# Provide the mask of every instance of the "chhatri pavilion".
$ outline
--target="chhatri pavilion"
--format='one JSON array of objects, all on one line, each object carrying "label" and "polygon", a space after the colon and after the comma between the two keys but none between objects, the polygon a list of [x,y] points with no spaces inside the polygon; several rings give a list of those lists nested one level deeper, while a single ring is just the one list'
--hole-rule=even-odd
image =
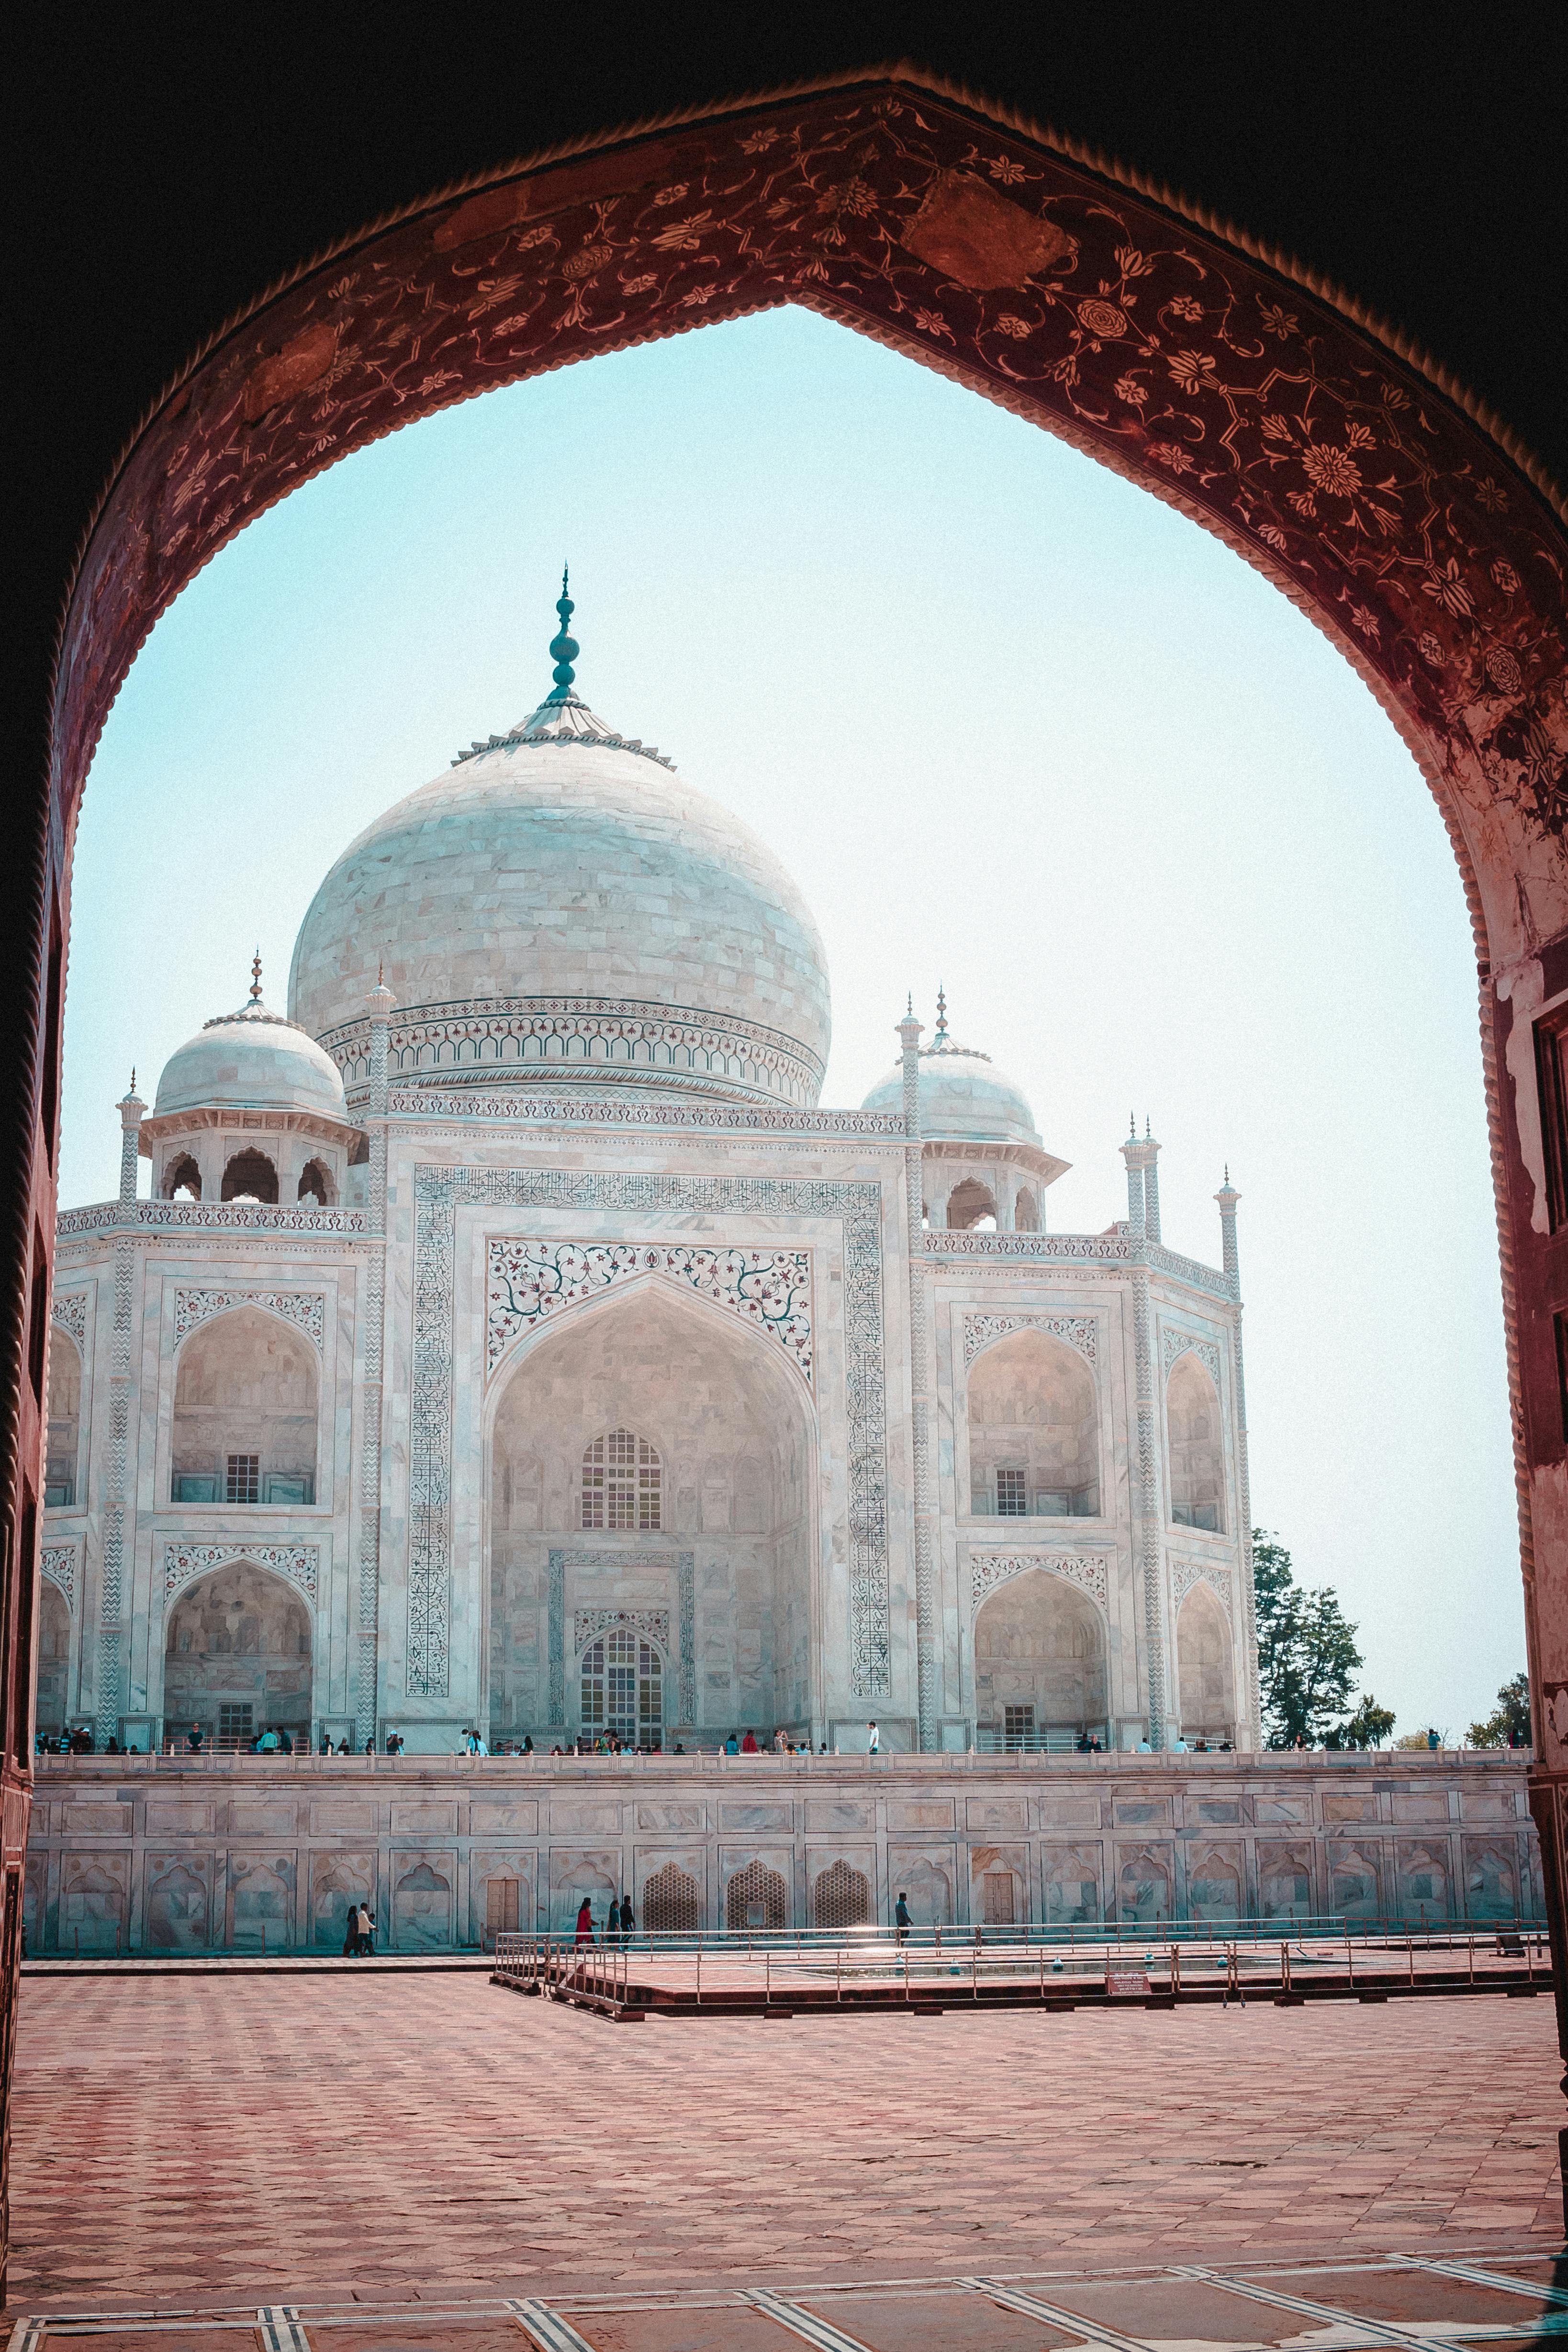
[{"label": "chhatri pavilion", "polygon": [[858,1109],[819,1107],[831,1025],[827,970],[813,916],[774,855],[653,746],[606,725],[578,695],[564,589],[552,690],[537,709],[394,804],[342,853],[302,921],[282,1014],[251,992],[172,1055],[149,1107],[127,1094],[119,1200],[61,1213],[51,1361],[38,1722],[147,1749],[196,1722],[220,1748],[266,1730],[444,1754],[474,1725],[499,1746],[610,1734],[644,1748],[714,1747],[733,1728],[836,1748],[941,1750],[1259,1744],[1234,1190],[1219,1191],[1221,1265],[1200,1265],[1163,1245],[1153,1137],[1125,1140],[1126,1213],[1091,1234],[1050,1231],[1048,1191],[1063,1171],[1019,1086],[939,1021],[897,1023],[898,1057]]}]

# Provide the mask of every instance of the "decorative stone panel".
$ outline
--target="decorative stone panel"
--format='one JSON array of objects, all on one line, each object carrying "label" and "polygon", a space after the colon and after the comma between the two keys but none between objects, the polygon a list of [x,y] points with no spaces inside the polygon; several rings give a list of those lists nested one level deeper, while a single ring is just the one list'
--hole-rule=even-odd
[{"label": "decorative stone panel", "polygon": [[45,1544],[41,1549],[41,1571],[63,1593],[74,1612],[76,1604],[78,1554],[78,1547],[73,1543],[61,1545]]},{"label": "decorative stone panel", "polygon": [[191,1580],[233,1561],[242,1560],[279,1574],[292,1582],[314,1602],[318,1594],[319,1547],[312,1545],[260,1545],[232,1542],[193,1544],[170,1542],[164,1548],[164,1592],[166,1600]]},{"label": "decorative stone panel", "polygon": [[310,1338],[319,1351],[324,1344],[325,1294],[244,1288],[178,1288],[174,1292],[174,1343],[176,1349],[192,1330],[220,1314],[242,1307],[252,1307],[287,1321]]},{"label": "decorative stone panel", "polygon": [[963,1318],[963,1359],[967,1367],[985,1347],[1017,1329],[1037,1330],[1062,1340],[1081,1353],[1092,1366],[1097,1360],[1098,1320],[1096,1317],[1023,1313],[970,1314]]},{"label": "decorative stone panel", "polygon": [[627,1281],[652,1276],[671,1279],[733,1312],[776,1341],[810,1382],[812,1376],[812,1266],[809,1250],[766,1251],[643,1244],[556,1243],[492,1236],[487,1257],[487,1377],[518,1339],[541,1327],[552,1315]]},{"label": "decorative stone panel", "polygon": [[[407,1688],[411,1696],[444,1696],[449,1688],[455,1233],[458,1206],[836,1219],[843,1234],[851,1690],[858,1699],[886,1699],[890,1690],[890,1599],[886,1523],[888,1478],[881,1219],[883,1188],[877,1180],[736,1177],[540,1169],[494,1169],[420,1163],[415,1168],[414,1332],[411,1400]],[[549,1665],[552,1712],[558,1675],[553,1631]],[[550,1600],[556,1600],[553,1554]]]},{"label": "decorative stone panel", "polygon": [[1040,1570],[1070,1580],[1090,1594],[1103,1609],[1108,1607],[1108,1576],[1106,1560],[1100,1556],[1043,1552],[1022,1553],[973,1553],[970,1560],[971,1609],[976,1612],[984,1600],[1003,1583],[1031,1570]]},{"label": "decorative stone panel", "polygon": [[574,1644],[580,1652],[598,1634],[611,1627],[622,1627],[647,1637],[667,1649],[669,1642],[669,1614],[667,1610],[628,1611],[612,1609],[576,1611],[574,1617]]}]

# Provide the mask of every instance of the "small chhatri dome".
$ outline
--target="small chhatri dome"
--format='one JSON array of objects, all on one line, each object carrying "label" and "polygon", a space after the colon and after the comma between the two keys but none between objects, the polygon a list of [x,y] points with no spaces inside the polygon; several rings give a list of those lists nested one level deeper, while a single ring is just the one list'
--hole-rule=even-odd
[{"label": "small chhatri dome", "polygon": [[588,1085],[814,1104],[819,1096],[830,1034],[828,981],[822,942],[799,891],[775,856],[729,812],[683,782],[657,748],[611,730],[576,692],[574,608],[563,573],[549,696],[511,730],[472,744],[445,773],[395,803],[349,845],[321,885],[300,928],[290,976],[289,1013],[332,1054],[359,1094],[369,1060],[368,997],[381,957],[398,1005],[388,1024],[392,1072],[398,1086]]},{"label": "small chhatri dome", "polygon": [[[987,1055],[955,1043],[949,1031],[945,992],[939,988],[937,1025],[931,1045],[920,1048],[920,1109],[922,1141],[1005,1142],[1041,1147],[1032,1110],[1021,1087],[994,1066]],[[900,1112],[902,1108],[902,1067],[899,1065],[867,1095],[863,1106],[866,1110]]]},{"label": "small chhatri dome", "polygon": [[153,1115],[159,1118],[187,1110],[231,1108],[313,1112],[343,1123],[347,1116],[341,1074],[331,1058],[300,1025],[269,1010],[261,999],[260,956],[257,950],[248,998],[237,1012],[213,1019],[173,1055],[163,1067],[156,1092]]}]

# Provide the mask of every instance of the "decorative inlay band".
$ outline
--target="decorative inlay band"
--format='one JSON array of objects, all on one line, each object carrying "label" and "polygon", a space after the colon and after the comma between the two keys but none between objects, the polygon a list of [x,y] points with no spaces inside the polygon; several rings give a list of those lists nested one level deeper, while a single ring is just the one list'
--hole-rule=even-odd
[{"label": "decorative inlay band", "polygon": [[456,1094],[402,1090],[389,1096],[389,1112],[405,1117],[445,1118],[543,1126],[594,1125],[726,1132],[784,1132],[809,1138],[869,1138],[901,1144],[904,1131],[901,1118],[879,1112],[830,1110],[719,1099],[696,1103],[676,1095],[599,1093],[548,1096],[528,1087],[496,1096],[465,1089]]},{"label": "decorative inlay band", "polygon": [[[388,1032],[389,1074],[404,1086],[578,1084],[697,1087],[810,1105],[821,1087],[821,1059],[784,1033],[730,1014],[721,1020],[700,1009],[612,999],[553,997],[480,1000],[405,1009],[392,1018]],[[346,1085],[368,1082],[372,1024],[360,1018],[324,1034],[322,1043],[342,1067]]]},{"label": "decorative inlay band", "polygon": [[612,1609],[577,1610],[574,1616],[574,1646],[579,1653],[599,1634],[614,1625],[647,1636],[667,1651],[669,1646],[669,1612],[666,1610],[630,1611]]},{"label": "decorative inlay band", "polygon": [[1166,1327],[1162,1331],[1162,1376],[1167,1380],[1174,1365],[1184,1353],[1194,1353],[1207,1370],[1217,1391],[1220,1385],[1221,1359],[1219,1346],[1215,1341],[1193,1333]]},{"label": "decorative inlay band", "polygon": [[253,1289],[176,1288],[174,1295],[174,1344],[177,1349],[191,1331],[205,1322],[235,1307],[252,1307],[288,1321],[309,1337],[320,1351],[324,1343],[325,1294]]},{"label": "decorative inlay band", "polygon": [[41,1570],[64,1595],[74,1612],[76,1601],[78,1549],[76,1544],[59,1545],[45,1545],[41,1549]]},{"label": "decorative inlay band", "polygon": [[57,1233],[62,1236],[91,1234],[125,1227],[142,1231],[270,1232],[294,1234],[364,1235],[370,1229],[364,1210],[338,1207],[306,1210],[251,1202],[198,1202],[141,1200],[133,1202],[103,1202],[61,1212],[57,1219]]},{"label": "decorative inlay band", "polygon": [[1104,1608],[1108,1608],[1109,1584],[1106,1560],[1101,1556],[1063,1554],[1042,1551],[1035,1553],[973,1553],[969,1560],[972,1610],[977,1611],[984,1601],[1002,1584],[1031,1570],[1040,1570],[1073,1582],[1090,1594]]},{"label": "decorative inlay band", "polygon": [[1174,1567],[1173,1580],[1173,1600],[1177,1608],[1197,1583],[1204,1583],[1215,1592],[1224,1606],[1227,1618],[1234,1619],[1234,1600],[1232,1577],[1228,1570],[1221,1566],[1184,1560]]},{"label": "decorative inlay band", "polygon": [[921,1234],[920,1242],[928,1257],[999,1257],[1047,1261],[1064,1259],[1121,1264],[1130,1262],[1139,1254],[1125,1234],[1085,1235],[1030,1233],[978,1233],[971,1231],[931,1230]]},{"label": "decorative inlay band", "polygon": [[722,1249],[659,1244],[555,1243],[493,1236],[489,1242],[487,1286],[487,1375],[518,1339],[560,1310],[629,1280],[652,1276],[668,1277],[738,1315],[774,1339],[812,1381],[811,1252]]},{"label": "decorative inlay band", "polygon": [[166,1544],[164,1550],[164,1593],[166,1599],[191,1580],[239,1559],[286,1577],[314,1601],[318,1593],[319,1547],[312,1545],[258,1545],[230,1542],[203,1544]]},{"label": "decorative inlay band", "polygon": [[963,1319],[963,1355],[966,1365],[995,1340],[1017,1329],[1035,1329],[1059,1339],[1081,1353],[1091,1365],[1097,1361],[1098,1319],[1091,1316],[1074,1317],[1023,1312],[966,1315]]},{"label": "decorative inlay band", "polygon": [[87,1292],[80,1288],[56,1293],[51,1303],[52,1321],[70,1336],[79,1348],[85,1344]]},{"label": "decorative inlay band", "polygon": [[[464,1167],[422,1162],[416,1164],[406,1687],[413,1696],[445,1696],[448,1690],[451,1592],[452,1421],[454,1396],[454,1265],[457,1212],[460,1206],[710,1215],[732,1224],[742,1217],[833,1219],[843,1234],[850,1655],[850,1689],[857,1697],[885,1699],[890,1689],[890,1601],[887,1537],[887,1451],[881,1244],[882,1186],[874,1179],[700,1177],[648,1172]],[[552,1649],[549,1668],[553,1695],[557,1665]]]}]

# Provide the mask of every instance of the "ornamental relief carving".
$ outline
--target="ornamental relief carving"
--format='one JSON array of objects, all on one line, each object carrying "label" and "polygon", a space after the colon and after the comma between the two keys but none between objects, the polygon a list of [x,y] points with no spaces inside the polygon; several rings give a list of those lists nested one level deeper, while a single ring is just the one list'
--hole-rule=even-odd
[{"label": "ornamental relief carving", "polygon": [[56,1292],[51,1302],[51,1320],[71,1337],[79,1349],[85,1345],[88,1292],[80,1288]]},{"label": "ornamental relief carving", "polygon": [[489,1097],[466,1091],[449,1097],[422,1090],[392,1093],[388,1104],[391,1113],[545,1126],[581,1125],[674,1129],[721,1135],[737,1132],[783,1132],[806,1139],[871,1138],[902,1144],[904,1133],[902,1119],[890,1114],[858,1111],[843,1112],[721,1099],[698,1103],[674,1097],[667,1100],[605,1095],[549,1096],[525,1089]]},{"label": "ornamental relief carving", "polygon": [[167,1543],[164,1549],[164,1596],[166,1600],[192,1580],[219,1567],[241,1560],[283,1576],[315,1602],[318,1592],[320,1547],[313,1545],[257,1545],[225,1541],[204,1544]]},{"label": "ornamental relief carving", "polygon": [[324,1347],[325,1294],[246,1288],[178,1288],[174,1291],[174,1345],[177,1349],[191,1331],[217,1316],[242,1306],[255,1307],[287,1321],[310,1338],[319,1351]]},{"label": "ornamental relief carving", "polygon": [[628,1611],[613,1609],[578,1610],[574,1613],[574,1646],[580,1653],[599,1634],[611,1627],[621,1627],[646,1636],[668,1652],[669,1644],[669,1612],[666,1610]]},{"label": "ornamental relief carving", "polygon": [[1205,1584],[1216,1594],[1223,1605],[1227,1618],[1234,1622],[1233,1580],[1229,1570],[1222,1566],[1193,1561],[1183,1561],[1175,1566],[1173,1575],[1173,1594],[1176,1609],[1198,1583]]},{"label": "ornamental relief carving", "polygon": [[1175,1364],[1183,1355],[1190,1352],[1195,1356],[1208,1372],[1217,1391],[1221,1384],[1221,1350],[1217,1341],[1189,1332],[1164,1327],[1162,1332],[1162,1376],[1167,1380]]},{"label": "ornamental relief carving", "polygon": [[1091,1316],[1067,1316],[1022,1311],[1014,1313],[969,1314],[963,1318],[963,1360],[967,1367],[982,1350],[1002,1337],[1019,1329],[1036,1329],[1059,1339],[1083,1355],[1091,1366],[1097,1362],[1098,1318]]},{"label": "ornamental relief carving", "polygon": [[650,1244],[558,1243],[491,1236],[487,1254],[487,1378],[518,1339],[562,1311],[628,1281],[656,1276],[673,1281],[735,1314],[778,1345],[811,1383],[813,1370],[811,1253],[807,1250],[761,1250]]},{"label": "ornamental relief carving", "polygon": [[42,1573],[64,1594],[74,1613],[77,1590],[78,1547],[74,1544],[59,1545],[45,1544],[41,1549],[40,1559]]},{"label": "ornamental relief carving", "polygon": [[1109,1607],[1109,1583],[1107,1563],[1103,1556],[1044,1552],[971,1553],[969,1569],[972,1616],[998,1587],[1022,1574],[1037,1569],[1066,1579],[1091,1595],[1104,1610]]}]

